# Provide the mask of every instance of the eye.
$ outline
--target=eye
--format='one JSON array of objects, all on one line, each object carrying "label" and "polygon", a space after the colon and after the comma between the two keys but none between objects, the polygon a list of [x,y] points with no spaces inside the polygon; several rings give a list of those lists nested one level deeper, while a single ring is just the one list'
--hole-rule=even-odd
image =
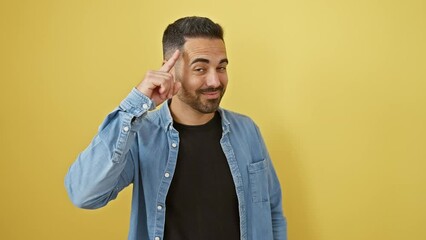
[{"label": "eye", "polygon": [[202,73],[203,72],[205,72],[205,69],[203,68],[195,68],[194,71]]},{"label": "eye", "polygon": [[226,72],[226,69],[228,68],[224,67],[219,67],[216,69],[220,72]]}]

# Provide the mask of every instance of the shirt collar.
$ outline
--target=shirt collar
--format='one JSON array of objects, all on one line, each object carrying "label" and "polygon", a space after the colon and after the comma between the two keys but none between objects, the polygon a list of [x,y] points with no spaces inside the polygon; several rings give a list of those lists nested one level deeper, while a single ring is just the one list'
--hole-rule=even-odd
[{"label": "shirt collar", "polygon": [[[171,99],[170,99],[165,102],[164,102],[159,110],[161,121],[161,125],[166,132],[170,130],[170,129],[173,125],[173,120],[170,109],[169,104],[170,106]],[[229,127],[230,123],[227,117],[227,111],[220,107],[219,106],[218,111],[221,116],[222,126],[223,133],[225,133],[229,132]]]}]

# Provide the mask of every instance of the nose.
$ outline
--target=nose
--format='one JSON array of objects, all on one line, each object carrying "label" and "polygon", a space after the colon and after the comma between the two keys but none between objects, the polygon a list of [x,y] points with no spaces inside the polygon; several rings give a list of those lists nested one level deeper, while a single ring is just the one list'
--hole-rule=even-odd
[{"label": "nose", "polygon": [[220,86],[221,85],[219,75],[216,71],[211,71],[207,77],[206,85],[209,87],[214,88],[216,88]]}]

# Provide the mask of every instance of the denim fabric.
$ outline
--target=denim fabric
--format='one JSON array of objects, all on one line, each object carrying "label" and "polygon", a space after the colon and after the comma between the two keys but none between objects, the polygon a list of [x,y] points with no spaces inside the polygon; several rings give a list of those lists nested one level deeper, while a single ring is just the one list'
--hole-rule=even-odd
[{"label": "denim fabric", "polygon": [[[129,95],[122,101],[119,107],[109,114],[99,129],[98,133],[87,148],[80,154],[69,170],[65,178],[65,185],[72,202],[78,207],[90,209],[100,208],[117,197],[118,193],[129,184],[133,184],[132,206],[129,235],[130,240],[143,239],[158,240],[163,238],[164,230],[167,193],[173,178],[179,147],[179,134],[173,127],[171,114],[167,103],[156,111],[153,102],[134,88]],[[270,158],[258,128],[250,118],[220,108],[223,133],[220,143],[227,159],[236,189],[239,207],[241,240],[287,240],[287,225],[282,209],[281,188]]]}]

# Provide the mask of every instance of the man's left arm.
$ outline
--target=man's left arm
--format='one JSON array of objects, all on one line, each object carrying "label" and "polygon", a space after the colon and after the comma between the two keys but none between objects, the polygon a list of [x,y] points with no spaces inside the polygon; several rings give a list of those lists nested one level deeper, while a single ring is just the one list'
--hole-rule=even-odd
[{"label": "man's left arm", "polygon": [[256,125],[256,130],[259,138],[261,142],[263,150],[269,166],[268,179],[269,193],[271,212],[272,225],[274,240],[287,240],[287,222],[283,212],[282,201],[282,194],[280,185],[279,180],[268,152],[264,141],[257,126]]},{"label": "man's left arm", "polygon": [[270,167],[269,165],[269,185],[270,203],[271,211],[272,225],[274,237],[274,240],[287,240],[287,224],[286,219],[284,216],[282,204],[282,194],[280,184],[274,168],[269,158]]}]

